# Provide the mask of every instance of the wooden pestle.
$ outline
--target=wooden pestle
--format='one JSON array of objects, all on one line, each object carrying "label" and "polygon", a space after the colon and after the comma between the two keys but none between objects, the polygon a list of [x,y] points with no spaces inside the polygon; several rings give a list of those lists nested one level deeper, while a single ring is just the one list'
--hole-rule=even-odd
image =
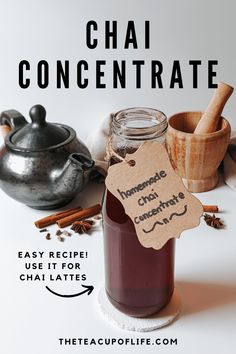
[{"label": "wooden pestle", "polygon": [[234,89],[234,88],[224,83],[219,83],[217,88],[214,92],[213,96],[206,110],[203,114],[194,131],[194,134],[203,134],[215,132],[217,129],[218,124],[224,107],[228,99],[231,95]]}]

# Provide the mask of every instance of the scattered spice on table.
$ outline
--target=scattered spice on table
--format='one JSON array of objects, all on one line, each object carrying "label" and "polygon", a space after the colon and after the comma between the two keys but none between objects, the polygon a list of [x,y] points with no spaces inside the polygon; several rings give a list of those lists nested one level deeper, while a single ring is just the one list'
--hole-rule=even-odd
[{"label": "scattered spice on table", "polygon": [[225,226],[223,222],[220,218],[215,216],[215,214],[211,215],[206,213],[202,216],[204,217],[204,221],[205,221],[207,225],[217,229],[224,228],[224,226]]},{"label": "scattered spice on table", "polygon": [[84,219],[86,220],[79,221],[75,221],[72,225],[71,229],[76,233],[82,234],[84,233],[88,233],[91,229],[93,225],[94,224],[92,220]]},{"label": "scattered spice on table", "polygon": [[72,233],[66,230],[65,230],[61,233],[65,236],[70,237],[72,236]]},{"label": "scattered spice on table", "polygon": [[51,236],[50,233],[47,233],[46,238],[47,240],[51,240]]},{"label": "scattered spice on table", "polygon": [[101,209],[101,205],[99,204],[95,204],[97,205],[93,205],[90,207],[83,209],[82,210],[64,218],[57,221],[57,224],[59,228],[64,228],[68,226],[73,224],[76,221],[81,221],[94,216],[100,213]]},{"label": "scattered spice on table", "polygon": [[92,228],[96,229],[100,224],[102,219],[101,208],[101,204],[96,204],[84,209],[80,207],[72,208],[58,213],[52,214],[35,222],[35,225],[39,228],[41,233],[46,232],[46,240],[51,240],[51,235],[46,227],[56,223],[58,227],[54,234],[60,242],[64,242],[66,239],[66,237],[70,237],[74,234],[67,230],[63,230],[63,228],[72,224],[71,230],[75,233],[82,234],[87,233],[87,235]]},{"label": "scattered spice on table", "polygon": [[40,228],[41,229],[54,224],[60,219],[65,218],[65,217],[73,214],[81,210],[82,209],[80,206],[76,206],[78,207],[68,209],[57,213],[52,214],[39,220],[38,220],[34,223],[36,227]]},{"label": "scattered spice on table", "polygon": [[47,232],[49,231],[45,228],[38,231],[41,233]]},{"label": "scattered spice on table", "polygon": [[65,239],[61,236],[56,237],[58,238],[58,241],[63,242],[64,242]]},{"label": "scattered spice on table", "polygon": [[203,205],[203,211],[207,213],[217,213],[219,212],[219,208],[218,205]]}]

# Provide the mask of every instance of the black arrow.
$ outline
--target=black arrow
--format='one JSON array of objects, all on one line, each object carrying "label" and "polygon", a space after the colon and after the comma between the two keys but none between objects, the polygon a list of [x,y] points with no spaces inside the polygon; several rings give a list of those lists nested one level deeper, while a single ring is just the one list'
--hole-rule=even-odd
[{"label": "black arrow", "polygon": [[94,288],[91,284],[90,286],[82,285],[82,287],[86,288],[85,290],[79,293],[69,295],[65,295],[57,293],[52,290],[47,286],[46,287],[47,290],[53,294],[58,296],[61,297],[70,298],[79,296],[83,294],[87,293],[87,295],[90,295],[94,289]]}]

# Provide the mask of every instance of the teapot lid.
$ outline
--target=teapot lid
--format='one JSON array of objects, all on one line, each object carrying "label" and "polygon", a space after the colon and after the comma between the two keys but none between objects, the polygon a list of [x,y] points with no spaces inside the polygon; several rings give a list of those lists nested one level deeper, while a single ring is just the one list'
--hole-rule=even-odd
[{"label": "teapot lid", "polygon": [[26,149],[32,151],[42,150],[61,143],[67,140],[70,134],[70,132],[62,126],[46,122],[46,111],[44,107],[40,105],[34,105],[30,110],[29,114],[32,122],[24,124],[22,128],[19,129],[11,135],[11,139],[10,140],[16,147]]}]

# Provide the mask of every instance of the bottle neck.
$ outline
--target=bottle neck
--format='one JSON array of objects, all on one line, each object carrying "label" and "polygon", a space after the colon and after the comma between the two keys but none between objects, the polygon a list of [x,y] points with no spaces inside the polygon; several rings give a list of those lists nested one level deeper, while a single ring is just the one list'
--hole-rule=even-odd
[{"label": "bottle neck", "polygon": [[165,139],[165,135],[167,128],[167,118],[164,113],[155,109],[140,107],[142,108],[130,108],[122,110],[114,114],[112,122],[113,144],[113,149],[123,157],[128,153],[132,153],[137,150],[142,143],[146,141],[157,141],[163,143]]}]

